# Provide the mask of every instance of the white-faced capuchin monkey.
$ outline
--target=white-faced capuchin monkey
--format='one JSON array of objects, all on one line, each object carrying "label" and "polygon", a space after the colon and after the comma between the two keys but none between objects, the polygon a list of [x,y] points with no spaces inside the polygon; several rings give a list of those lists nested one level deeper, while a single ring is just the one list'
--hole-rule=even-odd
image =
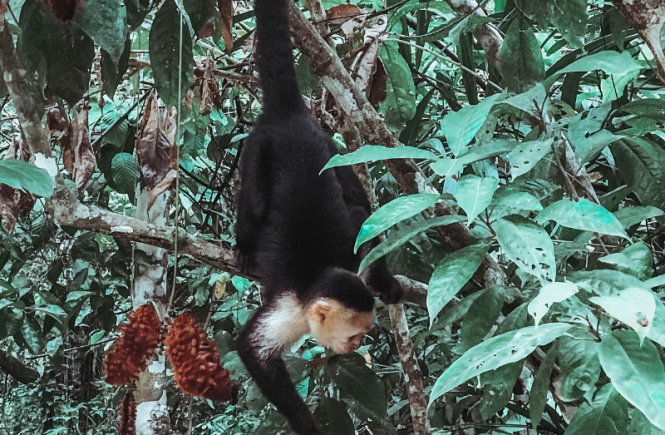
[{"label": "white-faced capuchin monkey", "polygon": [[294,65],[286,3],[294,0],[255,0],[257,36],[257,63],[263,95],[263,111],[247,141],[241,161],[241,188],[238,205],[236,252],[240,269],[257,275],[265,289],[263,304],[251,318],[237,339],[238,352],[249,372],[263,393],[287,419],[297,435],[315,435],[319,433],[311,413],[292,384],[281,355],[304,334],[311,333],[323,345],[345,354],[360,348],[362,337],[372,328],[374,321],[374,293],[386,303],[397,303],[403,294],[400,286],[388,270],[384,261],[377,261],[370,267],[364,281],[357,274],[360,258],[354,252],[354,243],[361,226],[370,213],[370,205],[359,179],[349,166],[320,171],[337,150],[331,139],[312,118],[302,99]]}]

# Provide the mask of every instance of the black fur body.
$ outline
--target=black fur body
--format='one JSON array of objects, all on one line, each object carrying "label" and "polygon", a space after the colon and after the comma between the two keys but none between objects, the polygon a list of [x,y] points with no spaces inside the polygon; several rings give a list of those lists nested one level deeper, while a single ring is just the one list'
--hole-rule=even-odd
[{"label": "black fur body", "polygon": [[[298,435],[318,434],[313,418],[292,384],[280,355],[283,348],[291,345],[285,337],[296,336],[301,325],[293,322],[291,317],[304,315],[300,309],[316,298],[333,298],[354,311],[373,311],[374,299],[367,285],[387,303],[397,302],[402,291],[382,260],[370,267],[364,284],[356,275],[361,258],[353,252],[355,240],[362,224],[372,211],[361,183],[349,166],[320,171],[337,150],[332,140],[311,117],[303,102],[296,75],[289,30],[286,0],[255,0],[257,28],[257,63],[263,95],[264,108],[246,144],[241,160],[241,189],[238,201],[238,216],[236,230],[238,264],[241,269],[255,273],[265,289],[263,305],[253,316],[239,336],[237,344],[239,355],[264,394],[287,419]],[[279,334],[264,330],[274,324],[279,324]],[[296,310],[291,313],[280,313],[286,309]]]}]

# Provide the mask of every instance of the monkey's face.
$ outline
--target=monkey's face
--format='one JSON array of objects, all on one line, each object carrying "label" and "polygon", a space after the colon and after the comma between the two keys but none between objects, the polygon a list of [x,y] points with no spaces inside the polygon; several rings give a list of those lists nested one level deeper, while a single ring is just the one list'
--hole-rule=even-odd
[{"label": "monkey's face", "polygon": [[348,353],[356,351],[360,346],[364,335],[372,328],[374,321],[374,311],[360,312],[347,308],[335,300],[327,299],[321,299],[314,303],[308,310],[310,327],[312,334],[321,345],[334,348],[338,353]]}]

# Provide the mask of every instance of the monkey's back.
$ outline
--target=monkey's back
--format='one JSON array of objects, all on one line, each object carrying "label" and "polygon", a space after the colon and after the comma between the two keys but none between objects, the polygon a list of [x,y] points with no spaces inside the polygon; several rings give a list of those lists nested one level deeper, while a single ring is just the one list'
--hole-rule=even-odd
[{"label": "monkey's back", "polygon": [[263,153],[269,173],[269,200],[265,220],[257,241],[256,257],[259,275],[263,283],[269,286],[289,287],[303,292],[325,268],[333,266],[342,267],[355,272],[358,266],[357,256],[352,252],[358,229],[351,218],[343,197],[344,192],[335,171],[330,169],[320,173],[321,169],[337,151],[332,141],[305,111],[301,115],[278,119],[261,117],[254,132],[250,137],[247,151]]}]

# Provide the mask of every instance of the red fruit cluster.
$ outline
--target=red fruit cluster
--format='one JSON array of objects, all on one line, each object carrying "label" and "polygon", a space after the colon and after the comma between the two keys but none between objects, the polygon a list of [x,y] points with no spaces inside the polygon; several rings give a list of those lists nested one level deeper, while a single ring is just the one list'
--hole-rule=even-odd
[{"label": "red fruit cluster", "polygon": [[128,316],[129,322],[119,326],[118,331],[121,335],[116,341],[112,350],[107,352],[105,364],[106,374],[106,382],[112,385],[123,385],[128,384],[136,380],[141,372],[146,368],[148,359],[154,352],[160,342],[161,334],[161,324],[154,308],[150,303],[140,307]]},{"label": "red fruit cluster", "polygon": [[131,392],[128,392],[121,403],[120,415],[120,419],[118,427],[118,435],[134,435],[135,431],[136,417],[136,404],[134,396]]},{"label": "red fruit cluster", "polygon": [[217,402],[234,400],[235,388],[229,376],[229,372],[224,369],[220,361],[219,352],[215,342],[209,338],[196,319],[190,313],[183,313],[172,324],[166,337],[166,352],[173,366],[174,378],[181,389],[186,393],[193,396],[200,396]]}]

